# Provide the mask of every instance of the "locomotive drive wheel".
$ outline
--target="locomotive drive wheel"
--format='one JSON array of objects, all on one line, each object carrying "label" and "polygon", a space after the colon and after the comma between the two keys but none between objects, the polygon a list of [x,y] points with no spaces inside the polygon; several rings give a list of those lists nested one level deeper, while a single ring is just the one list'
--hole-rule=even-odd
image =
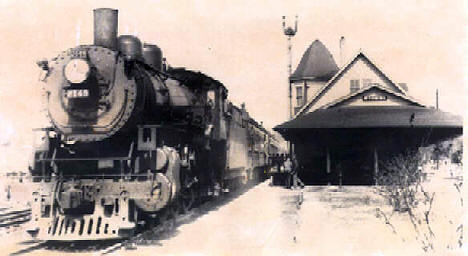
[{"label": "locomotive drive wheel", "polygon": [[196,198],[195,196],[195,192],[193,188],[189,188],[180,191],[180,198],[178,203],[179,207],[179,212],[182,213],[187,213],[192,207],[195,202]]},{"label": "locomotive drive wheel", "polygon": [[175,223],[177,215],[177,204],[170,204],[163,210],[161,212],[159,216],[159,223],[165,225],[163,224],[167,224],[169,229],[170,230],[171,230],[175,227]]}]

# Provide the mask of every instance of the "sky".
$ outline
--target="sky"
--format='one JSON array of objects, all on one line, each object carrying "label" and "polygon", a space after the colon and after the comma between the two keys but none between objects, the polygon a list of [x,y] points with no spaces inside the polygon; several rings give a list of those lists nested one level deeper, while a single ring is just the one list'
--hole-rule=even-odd
[{"label": "sky", "polygon": [[250,115],[270,129],[287,119],[287,44],[282,29],[282,15],[287,16],[288,25],[293,25],[295,15],[299,16],[298,33],[293,39],[293,50],[292,61],[294,70],[307,47],[316,39],[322,40],[340,66],[339,38],[345,36],[344,59],[346,63],[360,48],[394,81],[407,83],[410,95],[424,104],[435,105],[435,91],[439,88],[439,105],[442,110],[463,115],[465,89],[463,85],[467,68],[466,61],[466,13],[463,1],[382,1],[376,0],[362,1],[336,1],[332,0],[298,1],[224,1],[220,0],[200,1],[152,1],[148,0],[136,1],[4,1],[0,1],[0,47],[2,54],[0,61],[0,149],[14,153],[0,154],[0,167],[31,148],[32,137],[31,128],[47,125],[41,102],[41,84],[38,80],[39,69],[34,62],[43,58],[51,59],[62,51],[80,44],[91,44],[93,40],[93,9],[103,7],[119,9],[119,34],[134,34],[144,42],[158,44],[171,66],[201,71],[220,81],[228,88],[230,100],[239,105],[244,101]]}]

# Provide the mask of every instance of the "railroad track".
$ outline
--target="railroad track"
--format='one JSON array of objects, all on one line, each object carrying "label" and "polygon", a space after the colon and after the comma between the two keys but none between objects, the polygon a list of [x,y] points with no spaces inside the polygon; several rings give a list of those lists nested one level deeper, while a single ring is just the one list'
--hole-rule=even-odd
[{"label": "railroad track", "polygon": [[143,230],[132,237],[123,240],[97,241],[92,242],[88,241],[65,242],[49,241],[42,241],[28,240],[18,245],[18,250],[10,254],[10,256],[26,255],[35,251],[47,250],[60,251],[64,253],[94,253],[96,255],[111,255],[119,250],[128,250],[137,249],[137,246],[150,244],[166,236],[170,236],[172,231],[176,229],[178,225],[188,222],[204,214],[213,208],[219,206],[219,202],[208,201],[194,208],[183,214],[174,213],[170,216],[167,216],[163,221],[148,229]]},{"label": "railroad track", "polygon": [[46,246],[46,242],[44,241],[32,241],[30,246],[26,246],[26,248],[21,249],[15,252],[8,254],[11,256],[16,256],[26,254],[30,252],[44,248]]},{"label": "railroad track", "polygon": [[[93,253],[96,255],[112,255],[120,250],[130,250],[137,249],[138,246],[144,246],[156,243],[160,240],[172,236],[179,226],[194,221],[198,218],[228,203],[243,194],[251,188],[259,184],[254,184],[242,189],[232,192],[217,199],[205,201],[197,204],[191,209],[182,213],[175,211],[171,211],[164,219],[157,223],[140,231],[132,237],[123,240],[103,241],[64,242],[42,241],[28,240],[18,245],[19,248],[24,247],[9,255],[26,255],[35,251],[47,250],[58,251],[65,253]],[[0,220],[5,219],[5,223],[14,223],[14,220],[21,221],[19,218],[30,218],[30,209],[1,213],[0,208]],[[11,218],[15,215],[17,219]]]},{"label": "railroad track", "polygon": [[8,227],[22,224],[30,220],[31,218],[31,210],[30,208],[26,208],[24,209],[19,209],[21,210],[13,209],[5,209],[1,212],[0,213],[0,228],[4,228]]}]

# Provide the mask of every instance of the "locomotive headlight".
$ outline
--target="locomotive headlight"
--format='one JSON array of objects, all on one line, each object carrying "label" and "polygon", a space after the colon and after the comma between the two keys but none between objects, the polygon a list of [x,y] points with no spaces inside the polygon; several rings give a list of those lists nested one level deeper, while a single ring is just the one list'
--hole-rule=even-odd
[{"label": "locomotive headlight", "polygon": [[73,59],[67,63],[65,67],[64,72],[66,79],[71,83],[81,83],[86,80],[89,75],[90,69],[90,67],[86,60],[80,59]]}]

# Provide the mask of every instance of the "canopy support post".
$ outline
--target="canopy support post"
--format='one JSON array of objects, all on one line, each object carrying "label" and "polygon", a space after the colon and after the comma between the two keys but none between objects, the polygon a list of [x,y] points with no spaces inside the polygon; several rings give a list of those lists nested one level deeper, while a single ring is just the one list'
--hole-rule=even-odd
[{"label": "canopy support post", "polygon": [[378,177],[377,179],[379,171],[378,160],[378,152],[376,147],[374,147],[374,177],[375,185],[378,185]]},{"label": "canopy support post", "polygon": [[326,168],[328,183],[328,185],[331,185],[330,175],[331,171],[331,167],[330,152],[329,147],[327,147],[326,150]]}]

